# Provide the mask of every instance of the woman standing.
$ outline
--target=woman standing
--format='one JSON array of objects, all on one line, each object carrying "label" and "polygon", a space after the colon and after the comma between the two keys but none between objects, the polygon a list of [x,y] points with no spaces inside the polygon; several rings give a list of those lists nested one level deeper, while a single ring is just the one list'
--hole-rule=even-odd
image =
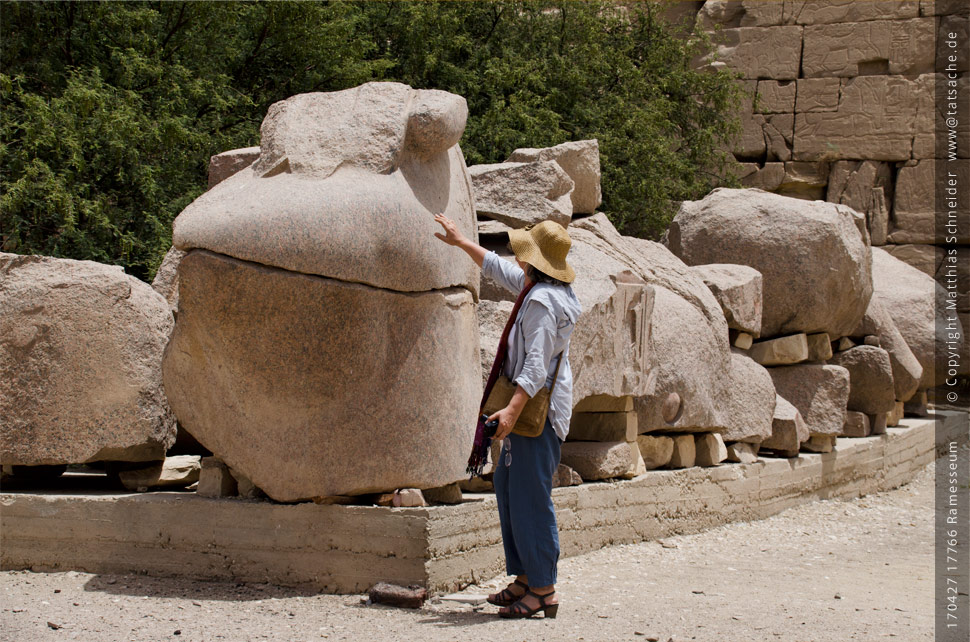
[{"label": "woman standing", "polygon": [[[503,607],[498,614],[503,617],[529,617],[543,610],[545,617],[556,617],[558,606],[555,585],[559,551],[558,532],[551,494],[553,477],[559,465],[561,445],[568,431],[572,406],[572,375],[568,360],[569,339],[582,308],[570,285],[576,275],[565,259],[572,242],[563,226],[547,220],[528,230],[509,231],[509,245],[516,258],[516,266],[464,237],[451,220],[439,214],[434,218],[444,229],[444,234],[436,233],[436,237],[465,251],[482,269],[482,273],[518,296],[517,314],[508,337],[508,353],[501,370],[517,387],[508,405],[488,418],[499,420],[494,439],[503,440],[503,447],[495,467],[494,481],[508,574],[517,578],[499,593],[488,596],[489,602]],[[526,437],[511,433],[524,406],[544,386],[552,389],[545,427],[539,437]]]}]

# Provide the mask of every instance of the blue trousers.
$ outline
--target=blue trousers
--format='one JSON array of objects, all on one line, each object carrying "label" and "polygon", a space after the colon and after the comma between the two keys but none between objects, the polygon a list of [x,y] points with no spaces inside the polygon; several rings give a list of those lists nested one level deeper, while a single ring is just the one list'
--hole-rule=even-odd
[{"label": "blue trousers", "polygon": [[[493,481],[497,500],[506,561],[506,572],[510,575],[528,574],[529,586],[540,587],[555,584],[557,576],[557,565],[560,552],[555,511],[551,497],[552,480],[560,461],[560,441],[547,418],[542,434],[537,437],[527,437],[511,434],[503,447],[496,465]],[[505,465],[510,453],[510,466]]]}]

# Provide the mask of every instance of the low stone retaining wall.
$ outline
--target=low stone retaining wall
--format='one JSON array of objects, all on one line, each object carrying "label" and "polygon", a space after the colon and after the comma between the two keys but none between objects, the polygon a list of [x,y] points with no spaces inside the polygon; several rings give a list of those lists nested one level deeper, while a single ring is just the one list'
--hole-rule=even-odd
[{"label": "low stone retaining wall", "polygon": [[[0,561],[3,569],[76,570],[98,573],[129,573],[300,586],[317,592],[362,593],[378,581],[423,585],[435,591],[446,591],[502,573],[503,559],[494,495],[470,495],[463,505],[420,508],[396,508],[303,504],[292,505],[237,499],[210,499],[182,492],[158,492],[138,494],[74,494],[46,493],[0,493]],[[751,464],[722,464],[716,467],[652,471],[628,481],[554,489],[563,558],[608,546],[703,530],[720,524],[763,518],[806,501],[836,497],[853,497],[900,486],[935,458],[938,441],[968,439],[967,413],[939,412],[931,419],[909,419],[882,435],[863,438],[839,438],[832,453],[804,454],[792,459],[766,458]]]}]

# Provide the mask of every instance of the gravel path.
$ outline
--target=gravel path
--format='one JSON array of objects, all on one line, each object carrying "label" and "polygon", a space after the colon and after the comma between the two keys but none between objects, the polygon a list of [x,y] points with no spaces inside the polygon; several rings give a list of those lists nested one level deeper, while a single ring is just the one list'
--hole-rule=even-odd
[{"label": "gravel path", "polygon": [[[0,639],[14,641],[83,640],[87,642],[261,640],[293,642],[310,640],[419,641],[551,640],[592,641],[638,640],[724,642],[790,641],[817,642],[887,640],[914,642],[933,640],[933,464],[928,465],[909,485],[850,501],[828,500],[808,503],[761,521],[726,525],[698,534],[672,537],[662,541],[614,547],[560,561],[560,608],[558,619],[519,621],[497,619],[494,607],[434,599],[417,611],[365,605],[361,596],[310,595],[271,586],[159,579],[133,575],[95,575],[83,573],[2,572]],[[496,578],[486,585],[469,587],[462,595],[480,595],[504,584],[506,578]]]}]

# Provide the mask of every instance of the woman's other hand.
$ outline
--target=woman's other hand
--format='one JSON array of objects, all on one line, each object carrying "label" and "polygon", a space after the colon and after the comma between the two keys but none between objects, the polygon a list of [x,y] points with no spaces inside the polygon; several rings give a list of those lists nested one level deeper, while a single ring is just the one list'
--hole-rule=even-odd
[{"label": "woman's other hand", "polygon": [[437,238],[452,246],[461,246],[466,239],[462,233],[458,229],[455,223],[450,219],[441,214],[435,214],[435,221],[443,227],[445,234],[435,233]]}]

